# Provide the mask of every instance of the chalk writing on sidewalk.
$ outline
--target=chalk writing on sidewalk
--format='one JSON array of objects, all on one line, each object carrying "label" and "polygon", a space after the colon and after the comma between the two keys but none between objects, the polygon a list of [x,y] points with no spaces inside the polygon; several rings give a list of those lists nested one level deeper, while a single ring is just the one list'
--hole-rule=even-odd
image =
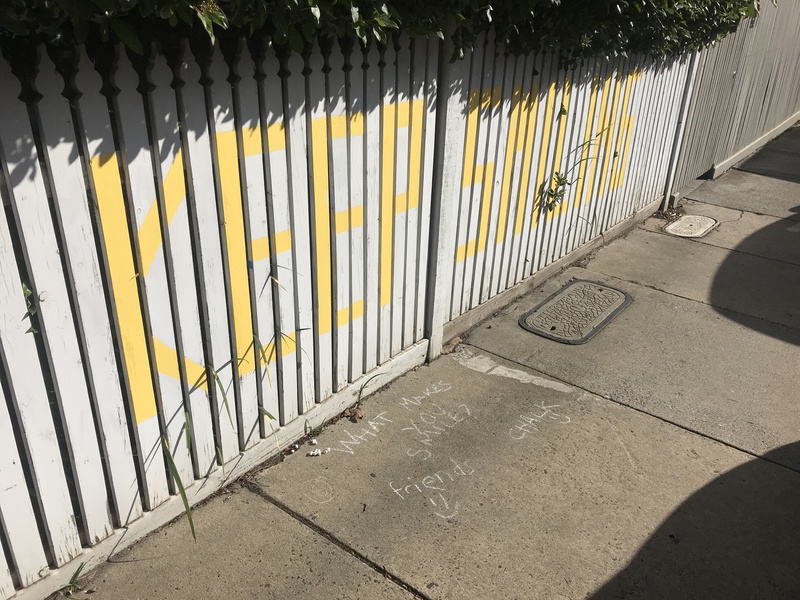
[{"label": "chalk writing on sidewalk", "polygon": [[449,411],[434,403],[430,403],[417,415],[417,419],[408,419],[409,426],[403,427],[400,431],[409,432],[414,438],[414,446],[407,449],[406,454],[410,457],[416,457],[423,461],[428,460],[432,455],[429,448],[433,446],[435,440],[448,430],[452,429],[472,415],[471,409],[465,404],[460,404],[456,410]]},{"label": "chalk writing on sidewalk", "polygon": [[467,460],[459,461],[449,457],[450,464],[448,467],[429,474],[421,478],[412,480],[409,476],[404,482],[389,481],[389,487],[401,500],[405,500],[412,496],[419,495],[425,496],[433,509],[434,514],[444,519],[454,518],[458,513],[459,505],[457,501],[453,501],[450,489],[453,484],[464,478],[471,476],[476,471],[469,465]]},{"label": "chalk writing on sidewalk", "polygon": [[313,501],[318,504],[324,504],[329,502],[334,499],[333,489],[325,476],[319,476],[310,482],[309,489],[309,493]]},{"label": "chalk writing on sidewalk", "polygon": [[508,433],[511,438],[515,440],[522,440],[529,434],[539,431],[540,426],[545,422],[550,421],[554,421],[560,424],[568,424],[572,420],[567,416],[555,411],[560,405],[547,405],[542,400],[539,405],[534,407],[534,410],[521,414],[515,421],[513,426],[509,429]]},{"label": "chalk writing on sidewalk", "polygon": [[371,438],[376,438],[383,428],[393,422],[386,415],[386,411],[383,411],[365,421],[367,425],[362,427],[358,433],[354,433],[348,430],[344,432],[349,439],[339,440],[338,444],[342,447],[331,447],[332,451],[340,452],[350,454],[354,454],[354,447],[367,442]]},{"label": "chalk writing on sidewalk", "polygon": [[403,397],[399,402],[399,406],[400,406],[410,411],[419,406],[428,398],[433,395],[448,391],[453,387],[450,384],[442,381],[440,381],[429,386],[418,396],[412,396],[409,398]]}]

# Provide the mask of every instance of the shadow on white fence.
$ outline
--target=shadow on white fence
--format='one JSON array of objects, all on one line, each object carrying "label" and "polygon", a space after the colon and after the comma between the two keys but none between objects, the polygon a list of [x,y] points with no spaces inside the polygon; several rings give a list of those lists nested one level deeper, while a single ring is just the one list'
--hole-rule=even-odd
[{"label": "shadow on white fence", "polygon": [[[165,458],[168,451],[194,503],[264,459],[354,401],[364,381],[374,388],[440,352],[444,325],[580,247],[685,183],[697,150],[700,123],[733,135],[713,157],[734,154],[797,112],[798,47],[774,55],[769,100],[756,120],[745,109],[706,116],[719,75],[709,65],[721,47],[664,61],[633,57],[586,61],[567,71],[553,55],[510,57],[489,35],[463,61],[448,63],[449,50],[437,40],[397,38],[386,47],[316,47],[305,56],[280,54],[268,45],[229,39],[216,47],[171,41],[142,59],[111,46],[88,48],[6,48],[0,64],[0,149],[2,208],[0,215],[0,597],[42,597],[66,582],[80,563],[95,564],[183,510]],[[741,43],[736,60],[754,70],[752,55]],[[765,2],[765,17],[778,25],[777,10]],[[748,106],[760,104],[758,83]]]}]

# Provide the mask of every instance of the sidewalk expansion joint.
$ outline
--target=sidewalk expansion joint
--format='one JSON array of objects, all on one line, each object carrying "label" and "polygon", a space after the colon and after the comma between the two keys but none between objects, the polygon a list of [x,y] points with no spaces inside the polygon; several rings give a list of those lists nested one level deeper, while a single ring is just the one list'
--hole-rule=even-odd
[{"label": "sidewalk expansion joint", "polygon": [[[688,241],[701,244],[713,248],[745,256],[749,256],[788,265],[798,267],[797,263],[773,257],[766,257],[760,254],[749,252],[735,248],[731,248],[711,243],[708,236],[697,238],[680,238]],[[678,237],[661,230],[657,231],[641,228],[641,232],[672,238]],[[735,220],[727,221],[720,221],[719,225],[737,221]],[[788,221],[790,219],[783,219]]]},{"label": "sidewalk expansion joint", "polygon": [[800,475],[800,469],[782,463],[756,453],[752,451],[677,422],[665,417],[652,413],[642,408],[636,407],[572,382],[555,377],[544,371],[537,370],[525,364],[472,344],[467,341],[464,344],[486,354],[491,355],[528,370],[532,370],[542,374],[555,381],[568,385],[592,395],[620,406],[650,417],[685,431],[699,436],[760,460],[767,462]]},{"label": "sidewalk expansion joint", "polygon": [[430,596],[421,591],[386,569],[333,534],[291,508],[279,500],[270,495],[254,482],[246,478],[240,480],[242,486],[252,493],[260,497],[285,513],[358,560],[368,567],[417,598],[423,600],[432,600]]},{"label": "sidewalk expansion joint", "polygon": [[688,297],[677,293],[665,290],[654,285],[638,281],[634,279],[629,279],[610,274],[590,268],[587,264],[583,269],[604,277],[617,280],[622,281],[687,301],[697,303],[722,311],[770,324],[774,326],[785,328],[796,332],[798,328],[763,317],[721,306],[700,299]]}]

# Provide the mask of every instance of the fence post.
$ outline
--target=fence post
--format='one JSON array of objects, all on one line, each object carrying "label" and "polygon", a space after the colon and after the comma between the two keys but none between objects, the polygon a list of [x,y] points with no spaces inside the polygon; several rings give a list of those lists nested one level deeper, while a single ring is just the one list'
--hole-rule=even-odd
[{"label": "fence post", "polygon": [[683,139],[697,71],[699,62],[700,50],[697,50],[692,53],[687,73],[687,77],[674,140],[671,153],[668,173],[661,210],[666,210],[672,205],[674,205],[672,194],[672,188],[682,150]]},{"label": "fence post", "polygon": [[425,335],[429,340],[428,362],[440,355],[443,342],[443,327],[449,319],[455,251],[459,192],[461,176],[467,101],[467,59],[450,62],[454,47],[451,37],[447,36],[440,48],[438,81],[437,114],[433,168],[432,204],[430,222],[428,283],[426,296]]}]

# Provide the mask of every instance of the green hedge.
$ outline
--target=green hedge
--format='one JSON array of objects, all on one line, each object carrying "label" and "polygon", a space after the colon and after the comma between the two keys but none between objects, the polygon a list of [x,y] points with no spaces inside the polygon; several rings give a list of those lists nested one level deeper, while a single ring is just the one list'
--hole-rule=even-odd
[{"label": "green hedge", "polygon": [[136,51],[148,37],[165,33],[162,28],[205,29],[211,37],[224,28],[241,31],[248,35],[264,35],[299,52],[314,36],[359,38],[365,43],[371,38],[383,43],[394,31],[403,30],[413,35],[442,35],[452,30],[457,54],[470,47],[478,34],[492,26],[513,53],[557,47],[566,58],[641,51],[658,57],[706,45],[734,30],[742,17],[757,15],[759,0],[389,0],[163,0],[0,0],[0,36],[53,37],[61,35],[116,37]]}]

